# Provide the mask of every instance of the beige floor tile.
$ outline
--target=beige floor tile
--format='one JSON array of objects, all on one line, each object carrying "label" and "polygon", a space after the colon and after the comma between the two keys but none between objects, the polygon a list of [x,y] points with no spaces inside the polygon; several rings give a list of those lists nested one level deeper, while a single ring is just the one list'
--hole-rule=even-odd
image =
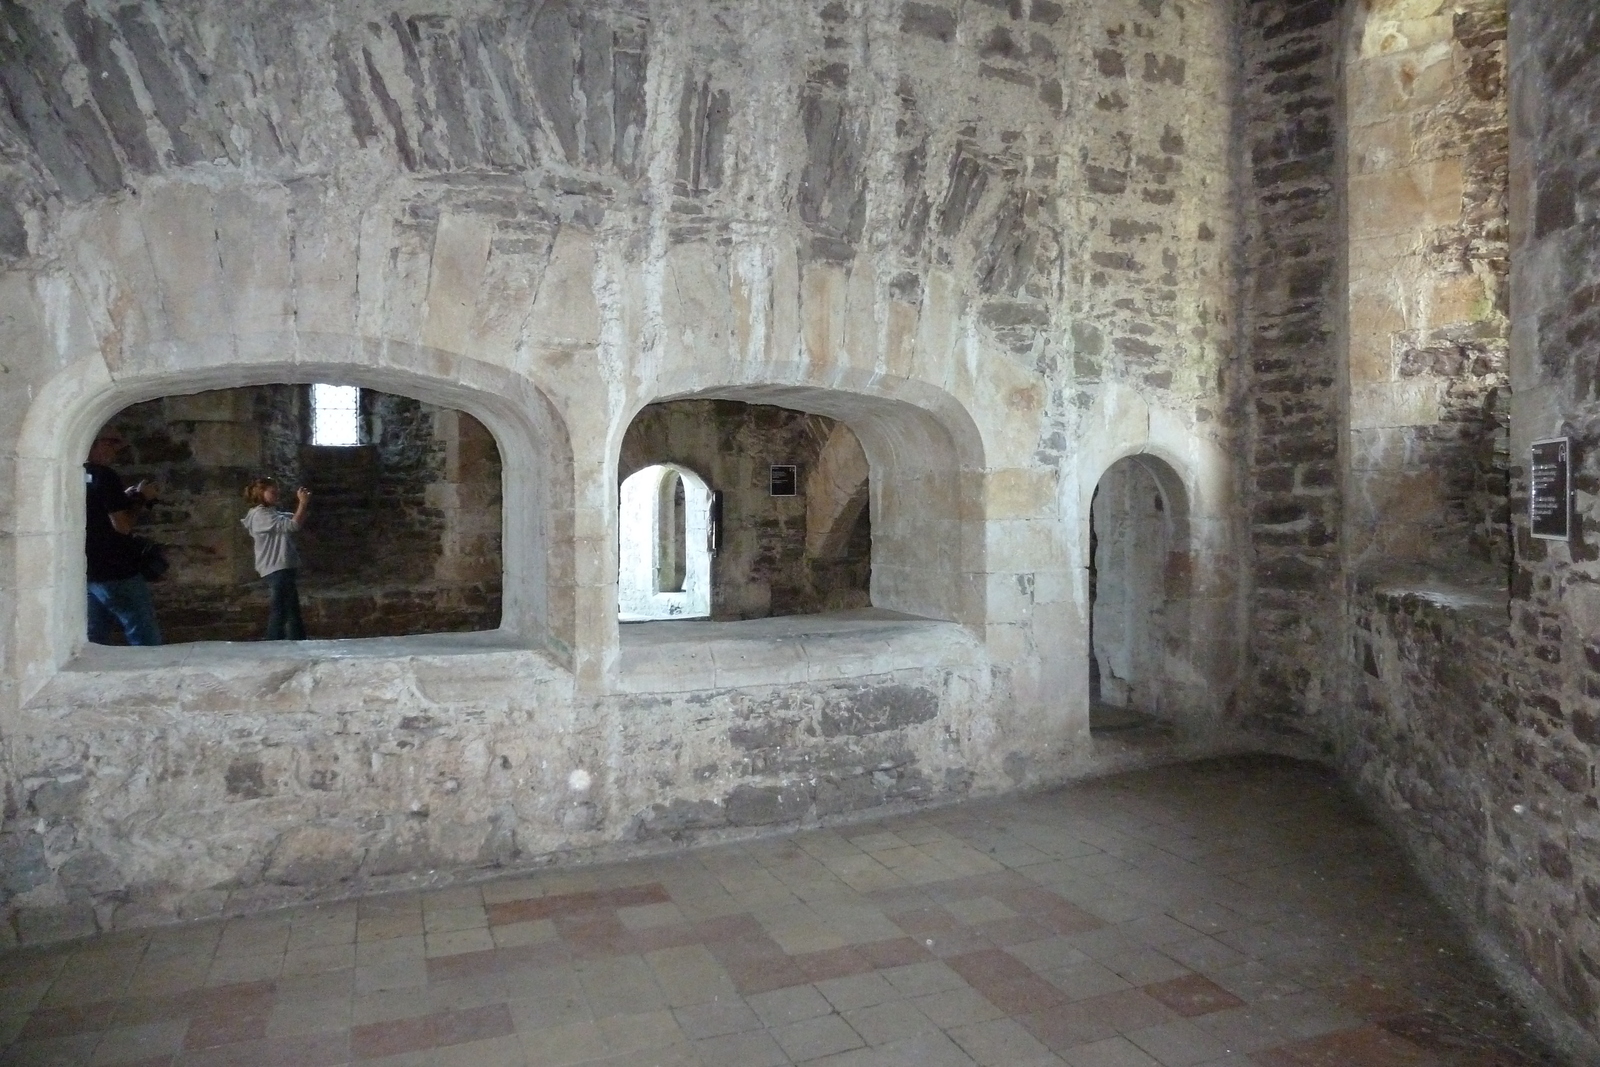
[{"label": "beige floor tile", "polygon": [[418,911],[412,913],[380,914],[362,918],[357,925],[357,942],[373,942],[398,938],[420,936],[424,931],[422,914]]},{"label": "beige floor tile", "polygon": [[263,955],[218,956],[212,962],[207,974],[206,984],[210,986],[226,985],[244,982],[265,981],[277,978],[281,972],[284,959],[283,954]]},{"label": "beige floor tile", "polygon": [[653,973],[641,956],[620,956],[584,961],[578,968],[578,977],[585,996],[596,1018],[618,1014],[635,1014],[661,1010],[668,1006],[665,996],[656,982]]},{"label": "beige floor tile", "polygon": [[868,1044],[875,1047],[939,1029],[938,1025],[926,1016],[912,1001],[895,1000],[871,1006],[842,1012],[843,1016]]},{"label": "beige floor tile", "polygon": [[267,1035],[273,1038],[348,1029],[352,1024],[352,998],[348,996],[335,998],[319,997],[280,997],[275,1000],[267,1026]]},{"label": "beige floor tile", "polygon": [[357,967],[367,967],[400,961],[424,958],[427,944],[421,934],[404,937],[392,937],[376,941],[357,943],[355,959]]},{"label": "beige floor tile", "polygon": [[355,976],[355,991],[357,995],[370,994],[405,988],[425,986],[426,982],[426,961],[420,958],[394,960],[369,966],[357,965]]},{"label": "beige floor tile", "polygon": [[703,945],[660,950],[647,954],[644,958],[652,970],[669,1007],[681,1007],[738,996],[734,984],[723,967]]},{"label": "beige floor tile", "polygon": [[482,902],[487,905],[538,898],[545,895],[544,882],[539,876],[508,879],[484,884],[481,888]]},{"label": "beige floor tile", "polygon": [[694,1042],[695,1054],[704,1067],[782,1067],[790,1062],[773,1037],[763,1029],[708,1038]]},{"label": "beige floor tile", "polygon": [[1010,1067],[1017,1064],[1041,1060],[1051,1055],[1051,1050],[1039,1042],[1013,1019],[999,1019],[947,1029],[947,1033],[981,1067]]},{"label": "beige floor tile", "polygon": [[912,1002],[924,1015],[937,1022],[942,1029],[991,1020],[1005,1016],[1003,1012],[974,990],[965,988],[913,998]]},{"label": "beige floor tile", "polygon": [[147,1023],[137,1026],[117,1028],[107,1031],[96,1046],[90,1063],[92,1067],[136,1062],[176,1053],[181,1049],[188,1024],[186,1018]]},{"label": "beige floor tile", "polygon": [[785,1053],[797,1063],[816,1059],[865,1046],[865,1042],[845,1020],[835,1013],[776,1027],[772,1030],[773,1036]]},{"label": "beige floor tile", "polygon": [[480,927],[427,934],[425,940],[426,957],[434,958],[473,952],[489,951],[496,947],[494,939],[487,927]]},{"label": "beige floor tile", "polygon": [[420,898],[424,913],[442,912],[470,908],[481,908],[483,904],[482,890],[477,886],[464,886],[424,893]]},{"label": "beige floor tile", "polygon": [[540,919],[491,927],[489,931],[495,947],[500,948],[518,947],[543,943],[556,940],[558,935],[554,922],[549,919]]},{"label": "beige floor tile", "polygon": [[529,1067],[560,1067],[603,1058],[610,1054],[601,1028],[593,1022],[575,1022],[526,1032],[518,1031]]},{"label": "beige floor tile", "polygon": [[487,917],[485,909],[480,905],[475,905],[423,911],[424,932],[429,934],[442,933],[487,927]]},{"label": "beige floor tile", "polygon": [[281,974],[285,976],[305,975],[354,968],[356,960],[356,947],[353,941],[289,951],[284,958]]},{"label": "beige floor tile", "polygon": [[604,1016],[597,1021],[608,1049],[612,1055],[646,1049],[656,1049],[669,1047],[687,1040],[671,1011],[662,1010],[653,1012]]}]

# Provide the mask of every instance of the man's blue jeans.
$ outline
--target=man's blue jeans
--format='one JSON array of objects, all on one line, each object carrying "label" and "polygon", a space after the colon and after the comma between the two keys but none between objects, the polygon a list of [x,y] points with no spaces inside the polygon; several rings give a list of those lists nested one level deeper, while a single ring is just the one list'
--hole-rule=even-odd
[{"label": "man's blue jeans", "polygon": [[162,640],[148,583],[141,575],[130,578],[104,582],[88,582],[87,587],[87,618],[88,641],[97,644],[109,644],[113,628],[120,627],[128,645],[160,645]]}]

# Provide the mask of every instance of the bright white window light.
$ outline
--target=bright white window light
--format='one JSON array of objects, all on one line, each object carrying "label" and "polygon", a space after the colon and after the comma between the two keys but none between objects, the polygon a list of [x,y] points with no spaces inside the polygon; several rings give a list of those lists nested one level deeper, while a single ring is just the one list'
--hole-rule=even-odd
[{"label": "bright white window light", "polygon": [[354,446],[359,444],[359,387],[314,384],[312,388],[312,444],[322,446]]}]

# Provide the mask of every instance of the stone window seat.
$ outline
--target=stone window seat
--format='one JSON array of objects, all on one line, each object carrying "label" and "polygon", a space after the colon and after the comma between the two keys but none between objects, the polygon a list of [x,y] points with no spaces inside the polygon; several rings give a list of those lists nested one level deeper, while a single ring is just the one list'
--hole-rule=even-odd
[{"label": "stone window seat", "polygon": [[572,677],[552,656],[499,630],[395,637],[304,641],[198,642],[151,647],[88,646],[72,658],[26,702],[26,711],[49,718],[70,714],[77,721],[99,714],[116,721],[148,720],[206,712],[317,713],[405,704],[404,692],[436,706],[499,704],[540,692],[571,694]]},{"label": "stone window seat", "polygon": [[1387,567],[1356,574],[1356,595],[1371,600],[1382,610],[1389,613],[1425,608],[1449,614],[1481,626],[1495,627],[1509,625],[1507,580],[1504,571],[1487,566],[1470,565],[1448,570],[1418,567]]},{"label": "stone window seat", "polygon": [[983,643],[964,626],[880,609],[864,609],[739,621],[664,621],[620,624],[619,690],[628,693],[677,692],[769,684],[780,685],[864,677],[932,666],[962,669],[980,667],[985,661]]}]

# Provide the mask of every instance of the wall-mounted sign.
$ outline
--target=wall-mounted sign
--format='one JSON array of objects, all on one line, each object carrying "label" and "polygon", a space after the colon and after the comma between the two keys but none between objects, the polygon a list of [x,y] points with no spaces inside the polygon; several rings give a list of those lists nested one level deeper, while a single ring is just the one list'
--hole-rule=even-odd
[{"label": "wall-mounted sign", "polygon": [[798,494],[798,469],[796,465],[772,465],[769,469],[769,495],[775,497],[792,497]]},{"label": "wall-mounted sign", "polygon": [[1539,538],[1565,540],[1570,538],[1571,497],[1570,474],[1570,442],[1568,437],[1534,441],[1531,446],[1529,506],[1532,536]]}]

